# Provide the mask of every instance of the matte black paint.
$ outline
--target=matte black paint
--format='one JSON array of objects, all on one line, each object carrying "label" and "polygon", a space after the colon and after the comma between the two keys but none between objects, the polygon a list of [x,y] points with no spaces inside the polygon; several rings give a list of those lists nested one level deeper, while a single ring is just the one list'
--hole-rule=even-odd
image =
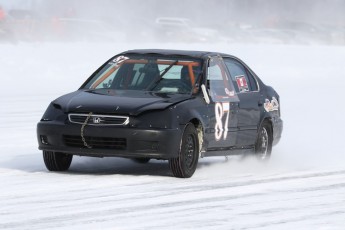
[{"label": "matte black paint", "polygon": [[[277,144],[281,137],[283,126],[279,111],[266,112],[263,106],[264,99],[276,97],[279,102],[279,96],[272,87],[267,86],[238,58],[225,54],[211,52],[193,51],[159,50],[131,50],[118,55],[135,54],[150,54],[160,56],[180,56],[200,59],[204,64],[201,83],[207,85],[206,76],[206,67],[209,57],[216,56],[231,57],[241,62],[254,77],[258,83],[259,91],[255,92],[237,93],[239,101],[230,101],[230,118],[228,136],[227,140],[216,141],[214,137],[215,127],[215,103],[206,104],[201,89],[194,95],[185,94],[153,93],[134,91],[105,90],[100,94],[90,90],[83,89],[85,82],[79,90],[65,95],[53,101],[48,107],[37,127],[37,134],[39,149],[52,151],[63,152],[75,155],[96,156],[96,157],[115,156],[132,158],[137,157],[146,157],[160,159],[168,159],[177,157],[181,139],[185,126],[190,122],[202,128],[203,145],[199,149],[203,151],[202,156],[230,155],[231,154],[246,153],[253,150],[260,125],[266,119],[271,122],[274,137],[273,144]],[[115,150],[88,148],[75,148],[66,146],[62,139],[62,135],[80,135],[81,125],[70,123],[67,117],[69,113],[90,113],[98,114],[126,115],[130,117],[130,123],[125,126],[86,126],[85,131],[86,136],[118,137],[127,138],[127,150]],[[45,136],[50,144],[43,144],[40,137]]]}]

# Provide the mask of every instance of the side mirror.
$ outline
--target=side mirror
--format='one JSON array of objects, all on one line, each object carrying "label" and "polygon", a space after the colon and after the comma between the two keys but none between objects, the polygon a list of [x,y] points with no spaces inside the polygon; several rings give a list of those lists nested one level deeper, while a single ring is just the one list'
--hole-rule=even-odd
[{"label": "side mirror", "polygon": [[209,104],[210,103],[210,99],[207,92],[206,86],[203,84],[202,83],[201,87],[204,98],[206,103]]}]

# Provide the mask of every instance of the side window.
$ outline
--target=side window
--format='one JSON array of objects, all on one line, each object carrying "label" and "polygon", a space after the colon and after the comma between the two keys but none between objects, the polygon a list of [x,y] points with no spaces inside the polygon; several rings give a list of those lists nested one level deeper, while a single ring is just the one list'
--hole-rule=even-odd
[{"label": "side window", "polygon": [[257,91],[258,89],[258,85],[256,80],[252,74],[248,71],[247,71],[250,84],[252,92],[253,91]]},{"label": "side window", "polygon": [[233,83],[237,92],[241,93],[246,92],[253,91],[257,90],[257,85],[254,89],[255,82],[256,83],[255,79],[251,75],[241,63],[233,59],[229,58],[225,58],[224,61],[227,68],[230,73]]},{"label": "side window", "polygon": [[213,101],[215,102],[228,101],[233,99],[235,102],[238,98],[235,94],[235,90],[232,82],[231,79],[226,70],[226,68],[221,58],[219,57],[212,57],[209,61],[209,63],[207,73],[208,86],[210,91],[210,95]]}]

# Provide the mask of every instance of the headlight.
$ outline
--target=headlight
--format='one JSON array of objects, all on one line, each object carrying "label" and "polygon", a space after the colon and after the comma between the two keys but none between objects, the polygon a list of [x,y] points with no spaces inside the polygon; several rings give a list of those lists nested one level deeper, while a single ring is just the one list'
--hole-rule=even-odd
[{"label": "headlight", "polygon": [[63,113],[62,108],[61,106],[53,102],[48,106],[48,107],[45,112],[41,120],[42,121],[48,121],[59,120],[63,121],[65,120],[67,116]]}]

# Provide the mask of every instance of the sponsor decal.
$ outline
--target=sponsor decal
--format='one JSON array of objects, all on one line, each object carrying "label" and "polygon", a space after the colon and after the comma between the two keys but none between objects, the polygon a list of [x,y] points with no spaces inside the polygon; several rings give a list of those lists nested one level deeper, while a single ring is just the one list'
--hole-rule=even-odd
[{"label": "sponsor decal", "polygon": [[124,56],[121,56],[114,58],[111,63],[111,64],[115,64],[118,65],[125,61],[129,59],[129,58]]},{"label": "sponsor decal", "polygon": [[225,88],[225,92],[227,96],[231,97],[235,95],[235,92],[233,91],[231,91],[227,88]]},{"label": "sponsor decal", "polygon": [[245,92],[249,91],[249,89],[247,81],[245,77],[246,76],[241,75],[240,76],[236,76],[236,80],[238,88],[240,92]]},{"label": "sponsor decal", "polygon": [[[228,132],[228,126],[230,110],[230,103],[228,102],[217,102],[215,105],[215,115],[216,119],[215,130],[215,139],[218,141],[223,137],[224,140],[226,140]],[[225,119],[224,123],[223,124],[224,117]]]},{"label": "sponsor decal", "polygon": [[271,102],[269,99],[265,99],[264,108],[267,112],[270,112],[279,110],[279,105],[278,100],[274,97],[273,96]]}]

